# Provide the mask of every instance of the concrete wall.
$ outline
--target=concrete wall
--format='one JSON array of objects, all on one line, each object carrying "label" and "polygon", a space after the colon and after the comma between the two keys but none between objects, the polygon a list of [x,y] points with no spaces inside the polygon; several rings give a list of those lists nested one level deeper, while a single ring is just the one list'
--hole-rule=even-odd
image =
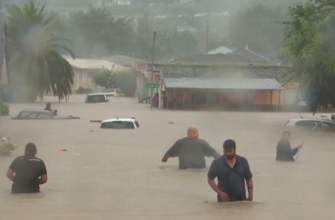
[{"label": "concrete wall", "polygon": [[74,92],[77,88],[81,87],[85,88],[89,88],[93,90],[93,92],[98,92],[102,91],[103,88],[95,84],[93,80],[90,76],[91,72],[90,70],[84,70],[73,67],[74,77],[74,83],[72,86],[72,91]]}]

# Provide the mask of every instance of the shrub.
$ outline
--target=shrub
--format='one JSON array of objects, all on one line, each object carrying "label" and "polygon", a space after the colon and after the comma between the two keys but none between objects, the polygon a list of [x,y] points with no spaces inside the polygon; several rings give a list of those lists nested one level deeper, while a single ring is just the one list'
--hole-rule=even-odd
[{"label": "shrub", "polygon": [[9,105],[7,103],[3,103],[2,101],[1,106],[1,115],[9,115]]},{"label": "shrub", "polygon": [[92,89],[80,87],[74,92],[77,94],[86,94],[94,92],[91,90]]},{"label": "shrub", "polygon": [[11,152],[15,150],[16,148],[17,147],[10,142],[10,138],[3,137],[1,138],[2,144],[0,146],[0,156],[11,156]]}]

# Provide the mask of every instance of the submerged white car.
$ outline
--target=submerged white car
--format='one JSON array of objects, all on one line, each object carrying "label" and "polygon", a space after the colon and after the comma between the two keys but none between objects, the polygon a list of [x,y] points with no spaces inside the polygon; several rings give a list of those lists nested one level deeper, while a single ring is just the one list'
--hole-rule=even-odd
[{"label": "submerged white car", "polygon": [[100,122],[100,128],[103,129],[137,129],[140,127],[138,121],[133,117],[129,117],[131,118],[114,118],[108,119],[101,121],[90,121],[93,122]]},{"label": "submerged white car", "polygon": [[291,126],[304,127],[308,127],[312,128],[316,126],[322,128],[334,128],[335,130],[335,122],[332,120],[325,118],[300,118],[296,119],[288,119],[290,120],[286,122],[285,126]]}]

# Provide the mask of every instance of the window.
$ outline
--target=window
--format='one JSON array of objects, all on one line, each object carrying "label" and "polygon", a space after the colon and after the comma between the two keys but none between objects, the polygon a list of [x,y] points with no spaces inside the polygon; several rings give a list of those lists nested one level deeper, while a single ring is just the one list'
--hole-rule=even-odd
[{"label": "window", "polygon": [[29,112],[22,112],[19,117],[19,118],[26,119],[36,119],[38,114],[39,113]]},{"label": "window", "polygon": [[115,121],[113,122],[106,122],[102,124],[100,128],[115,129],[133,129],[135,128],[133,122],[121,121]]},{"label": "window", "polygon": [[332,124],[327,122],[325,122],[321,123],[318,127],[327,128],[334,128],[335,126],[335,125]]},{"label": "window", "polygon": [[53,117],[49,114],[41,113],[39,113],[37,118],[40,119],[50,119]]},{"label": "window", "polygon": [[106,100],[105,95],[89,95],[91,96],[87,96],[87,102],[91,103],[102,102],[106,102]]},{"label": "window", "polygon": [[301,127],[313,127],[317,125],[318,121],[312,120],[306,120],[297,122],[296,123],[295,125]]}]

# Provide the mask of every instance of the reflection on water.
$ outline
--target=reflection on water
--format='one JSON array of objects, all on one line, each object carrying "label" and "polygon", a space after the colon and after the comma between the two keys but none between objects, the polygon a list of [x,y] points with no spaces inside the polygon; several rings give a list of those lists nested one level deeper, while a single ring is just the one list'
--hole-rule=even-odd
[{"label": "reflection on water", "polygon": [[[71,219],[89,220],[96,219],[141,219],[150,220],[169,219],[173,220],[227,218],[234,220],[247,219],[252,220],[267,219],[297,220],[334,219],[335,176],[333,174],[333,158],[335,157],[334,132],[312,131],[299,155],[299,161],[294,163],[275,162],[276,145],[284,130],[289,130],[292,134],[292,145],[299,144],[308,131],[284,126],[288,118],[298,118],[296,113],[279,114],[271,113],[197,112],[150,110],[148,105],[138,104],[132,99],[111,99],[109,104],[104,105],[84,104],[85,96],[77,96],[69,103],[53,103],[53,107],[61,113],[79,115],[80,120],[34,121],[2,120],[2,133],[10,136],[12,141],[19,146],[12,157],[0,157],[0,205],[1,219],[7,220],[16,219],[32,220]],[[164,165],[160,160],[168,148],[178,139],[186,135],[186,128],[191,124],[199,127],[200,137],[209,142],[218,152],[222,152],[222,144],[225,139],[231,138],[237,141],[237,153],[247,158],[254,176],[254,202],[216,203],[216,195],[207,184],[207,170],[178,170],[178,158],[172,158]],[[38,156],[45,161],[49,174],[49,182],[41,187],[42,193],[27,195],[10,195],[10,183],[5,176],[6,170],[12,160],[23,153],[23,146],[30,141],[35,142],[38,148]],[[135,116],[141,125],[140,129],[131,131],[117,130],[101,131],[98,124],[88,121],[111,118],[116,115],[123,117]],[[44,102],[34,104],[11,104],[11,114],[16,115],[21,108],[34,106],[44,108]],[[213,159],[206,158],[207,168]],[[67,149],[69,152],[59,152],[58,149]],[[176,124],[170,125],[171,120]]]}]

